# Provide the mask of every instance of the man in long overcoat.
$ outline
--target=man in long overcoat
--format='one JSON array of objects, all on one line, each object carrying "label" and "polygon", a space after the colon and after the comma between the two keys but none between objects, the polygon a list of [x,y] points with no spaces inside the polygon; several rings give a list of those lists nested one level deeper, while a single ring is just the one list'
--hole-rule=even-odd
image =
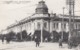
[{"label": "man in long overcoat", "polygon": [[38,48],[40,44],[40,40],[37,36],[35,39],[36,44],[36,48],[38,45]]}]

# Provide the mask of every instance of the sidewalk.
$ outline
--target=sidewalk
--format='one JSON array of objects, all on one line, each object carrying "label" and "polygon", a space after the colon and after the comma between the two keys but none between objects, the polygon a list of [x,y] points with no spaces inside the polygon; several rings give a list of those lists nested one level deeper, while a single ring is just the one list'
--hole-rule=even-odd
[{"label": "sidewalk", "polygon": [[5,44],[1,44],[1,40],[0,42],[0,50],[28,50],[26,49],[31,50],[75,50],[73,49],[68,49],[68,48],[67,44],[63,44],[63,48],[59,48],[58,43],[48,43],[50,42],[45,43],[41,43],[39,47],[37,47],[35,46],[35,42],[31,41],[33,42],[29,41],[31,42],[12,42],[9,44],[3,43]]}]

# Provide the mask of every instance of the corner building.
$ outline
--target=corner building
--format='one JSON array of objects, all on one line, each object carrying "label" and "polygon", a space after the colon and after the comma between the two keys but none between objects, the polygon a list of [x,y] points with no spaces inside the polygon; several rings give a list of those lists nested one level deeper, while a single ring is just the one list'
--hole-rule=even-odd
[{"label": "corner building", "polygon": [[[8,32],[12,31],[16,33],[17,35],[17,33],[22,31],[25,30],[26,30],[26,31],[29,35],[31,33],[32,36],[36,30],[42,30],[42,29],[47,31],[51,33],[52,31],[61,32],[62,30],[62,19],[64,19],[63,26],[63,31],[68,32],[69,30],[69,15],[64,15],[64,18],[63,15],[57,15],[52,13],[48,13],[48,8],[46,4],[45,5],[45,1],[40,1],[37,6],[35,10],[35,13],[32,15],[26,18],[21,20],[21,21],[18,22],[20,23],[15,23],[9,26],[8,25],[7,31],[8,29]],[[75,21],[74,28],[76,29],[80,29],[80,16],[75,16],[74,21]]]}]

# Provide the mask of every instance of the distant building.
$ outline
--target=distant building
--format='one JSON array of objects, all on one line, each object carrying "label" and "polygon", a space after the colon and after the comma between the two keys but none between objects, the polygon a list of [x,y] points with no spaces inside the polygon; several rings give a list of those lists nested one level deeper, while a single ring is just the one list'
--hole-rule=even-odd
[{"label": "distant building", "polygon": [[[64,20],[63,25],[63,31],[68,32],[69,32],[69,15],[64,15],[64,18],[63,15],[59,15],[51,13],[48,13],[48,8],[44,1],[40,1],[37,6],[35,10],[35,13],[32,15],[26,18],[21,20],[21,21],[18,22],[20,23],[11,24],[13,25],[8,26],[7,30],[8,32],[12,31],[16,33],[17,35],[17,33],[22,31],[25,30],[26,30],[27,33],[30,34],[28,33],[34,34],[34,31],[37,30],[41,30],[41,28],[42,28],[47,31],[51,33],[53,31],[61,32],[62,30],[62,26],[61,28],[62,24],[62,18]],[[76,29],[80,29],[80,16],[75,16],[74,21],[75,21],[74,28]]]}]

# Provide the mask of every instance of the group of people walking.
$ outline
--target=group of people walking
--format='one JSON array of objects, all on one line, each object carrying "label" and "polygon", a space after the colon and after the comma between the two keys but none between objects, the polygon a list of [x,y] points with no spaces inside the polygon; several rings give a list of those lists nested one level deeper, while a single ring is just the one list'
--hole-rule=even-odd
[{"label": "group of people walking", "polygon": [[[36,47],[39,47],[40,43],[40,38],[36,37],[35,38]],[[60,37],[59,42],[59,47],[62,48],[63,44],[62,46],[62,41],[63,41]]]},{"label": "group of people walking", "polygon": [[[5,39],[7,44],[8,43],[10,42],[10,38],[8,37],[2,36],[2,43],[3,45]],[[37,47],[39,47],[40,43],[40,38],[39,37],[35,37],[36,48]],[[62,39],[59,39],[59,46],[61,49],[62,45]]]},{"label": "group of people walking", "polygon": [[10,36],[3,36],[1,37],[2,43],[3,44],[6,39],[6,43],[8,43],[12,40],[8,37]]}]

